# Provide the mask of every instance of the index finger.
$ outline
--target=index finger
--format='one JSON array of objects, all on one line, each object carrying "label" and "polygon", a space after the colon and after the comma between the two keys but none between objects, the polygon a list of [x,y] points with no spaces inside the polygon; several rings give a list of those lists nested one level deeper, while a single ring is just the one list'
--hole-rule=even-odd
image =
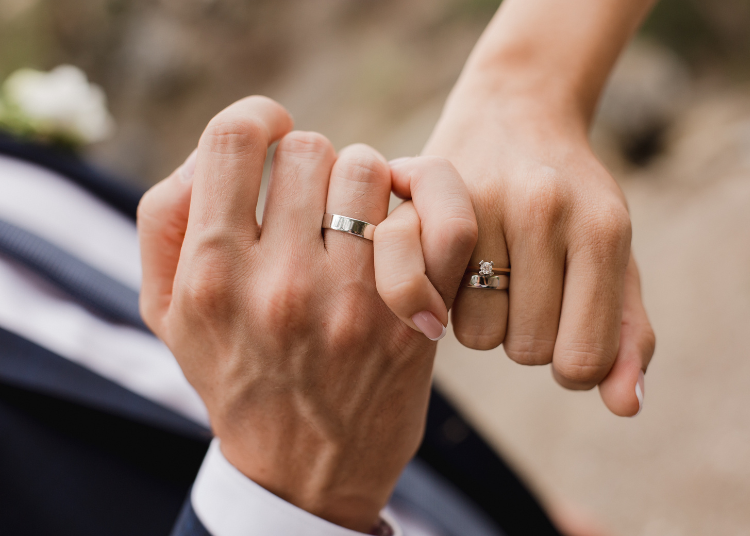
[{"label": "index finger", "polygon": [[188,234],[191,228],[228,228],[250,233],[257,239],[259,231],[255,215],[264,164],[269,145],[291,130],[293,123],[290,115],[283,107],[271,99],[260,96],[251,96],[234,103],[213,118],[204,132],[199,142],[188,228]]},{"label": "index finger", "polygon": [[425,156],[391,161],[393,189],[395,194],[403,198],[411,198],[421,223],[421,238],[426,274],[450,309],[476,243],[478,234],[476,218],[467,188],[455,167],[446,159],[430,156]]}]

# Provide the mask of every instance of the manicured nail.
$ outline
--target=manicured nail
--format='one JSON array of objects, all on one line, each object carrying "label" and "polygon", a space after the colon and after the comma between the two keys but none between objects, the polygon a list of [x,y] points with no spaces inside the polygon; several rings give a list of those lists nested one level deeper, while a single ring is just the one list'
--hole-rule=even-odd
[{"label": "manicured nail", "polygon": [[409,161],[413,157],[402,157],[389,161],[389,165],[392,167],[396,167]]},{"label": "manicured nail", "polygon": [[643,371],[639,372],[638,380],[635,387],[635,391],[639,404],[639,409],[635,416],[639,415],[643,408],[645,393],[645,377]]},{"label": "manicured nail", "polygon": [[197,148],[189,156],[180,168],[179,171],[179,176],[180,180],[184,183],[188,183],[192,180],[195,170],[196,166],[197,154]]},{"label": "manicured nail", "polygon": [[431,340],[437,341],[443,338],[446,334],[447,330],[435,316],[428,311],[422,311],[412,316],[411,319],[420,331]]}]

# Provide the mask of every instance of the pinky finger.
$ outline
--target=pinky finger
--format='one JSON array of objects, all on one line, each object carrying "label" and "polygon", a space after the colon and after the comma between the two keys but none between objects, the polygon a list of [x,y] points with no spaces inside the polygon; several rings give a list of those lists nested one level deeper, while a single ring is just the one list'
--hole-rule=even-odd
[{"label": "pinky finger", "polygon": [[655,347],[655,337],[642,302],[639,273],[634,259],[631,255],[626,272],[625,281],[623,313],[619,348],[614,365],[607,376],[599,385],[600,394],[606,406],[615,414],[621,416],[635,416],[642,410],[645,396],[645,379],[644,374],[651,360]]},{"label": "pinky finger", "polygon": [[421,242],[421,222],[412,202],[408,200],[395,209],[375,230],[374,241],[375,273],[377,289],[382,299],[395,315],[411,328],[421,332],[430,339],[435,341],[444,337],[448,320],[448,312],[443,299],[427,277]]}]

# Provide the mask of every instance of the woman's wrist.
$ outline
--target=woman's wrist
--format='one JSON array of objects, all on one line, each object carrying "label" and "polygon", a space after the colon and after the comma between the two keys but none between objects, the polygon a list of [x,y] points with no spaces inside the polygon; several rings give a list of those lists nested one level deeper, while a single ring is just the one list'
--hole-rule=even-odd
[{"label": "woman's wrist", "polygon": [[464,108],[468,103],[482,115],[501,115],[509,120],[513,120],[564,127],[567,135],[587,137],[590,121],[589,106],[581,96],[579,86],[561,76],[551,73],[547,74],[522,65],[506,65],[498,61],[491,68],[480,64],[469,65],[456,85],[446,106],[451,106],[460,103]]},{"label": "woman's wrist", "polygon": [[498,97],[514,100],[532,99],[566,121],[577,118],[588,127],[607,78],[618,56],[647,12],[654,0],[619,0],[603,3],[596,0],[573,0],[563,3],[552,0],[505,0],[478,42],[469,59],[459,82],[481,87]]},{"label": "woman's wrist", "polygon": [[524,81],[519,78],[511,81],[505,80],[516,76],[511,74],[474,72],[466,70],[458,81],[446,103],[440,122],[434,131],[459,129],[464,132],[496,132],[493,136],[499,141],[520,137],[531,140],[558,140],[561,147],[588,144],[589,121],[579,107],[571,103],[573,97],[561,88],[548,87],[535,87],[531,81]]}]

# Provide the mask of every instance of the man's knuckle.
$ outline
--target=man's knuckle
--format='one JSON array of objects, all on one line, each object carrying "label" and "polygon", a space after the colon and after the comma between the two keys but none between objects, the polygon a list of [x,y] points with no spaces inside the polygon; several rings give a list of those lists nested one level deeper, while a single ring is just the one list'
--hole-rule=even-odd
[{"label": "man's knuckle", "polygon": [[287,333],[295,332],[299,333],[304,331],[309,323],[310,313],[313,309],[316,292],[313,284],[299,278],[293,281],[286,277],[271,277],[265,280],[263,288],[258,291],[259,300],[262,304],[263,315],[267,328],[274,331],[281,329]]},{"label": "man's knuckle", "polygon": [[286,135],[281,141],[278,150],[292,153],[296,156],[306,158],[318,158],[330,152],[333,153],[333,147],[329,140],[321,134],[314,132],[295,131]]},{"label": "man's knuckle", "polygon": [[334,305],[326,316],[326,338],[331,346],[337,350],[346,353],[358,348],[362,348],[371,338],[374,332],[368,322],[353,322],[352,318],[358,317],[361,309],[361,295],[357,293],[347,293],[338,297]]},{"label": "man's knuckle", "polygon": [[149,293],[142,292],[139,298],[139,310],[142,320],[152,331],[158,335],[158,326],[160,318],[157,312],[157,303],[153,295]]},{"label": "man's knuckle", "polygon": [[247,154],[261,149],[265,152],[268,140],[267,128],[257,119],[226,111],[221,113],[212,119],[206,129],[201,139],[201,144],[205,145],[212,153],[228,155],[233,154]]},{"label": "man's knuckle", "polygon": [[348,179],[356,182],[369,183],[376,182],[379,178],[387,173],[387,165],[381,157],[369,146],[359,144],[348,147],[344,153],[340,156],[339,163],[340,172]]},{"label": "man's knuckle", "polygon": [[147,191],[141,198],[138,204],[137,209],[137,221],[140,222],[146,219],[153,213],[156,202],[154,192],[153,194],[153,188]]}]

